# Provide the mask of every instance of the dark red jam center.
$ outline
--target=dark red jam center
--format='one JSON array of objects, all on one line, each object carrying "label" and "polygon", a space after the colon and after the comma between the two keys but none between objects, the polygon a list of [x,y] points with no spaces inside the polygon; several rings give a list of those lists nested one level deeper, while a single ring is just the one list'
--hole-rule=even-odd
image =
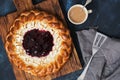
[{"label": "dark red jam center", "polygon": [[38,57],[47,56],[52,49],[53,45],[53,37],[49,31],[34,29],[32,30],[27,32],[24,36],[23,42],[23,46],[27,54],[34,57],[34,56]]}]

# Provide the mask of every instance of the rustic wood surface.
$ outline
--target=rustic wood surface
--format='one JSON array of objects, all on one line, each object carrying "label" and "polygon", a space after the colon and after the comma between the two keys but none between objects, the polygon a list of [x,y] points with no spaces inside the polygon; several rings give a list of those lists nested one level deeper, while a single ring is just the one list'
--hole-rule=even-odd
[{"label": "rustic wood surface", "polygon": [[[52,14],[53,14],[63,21],[63,23],[67,26],[64,18],[60,7],[59,2],[58,0],[46,0],[42,2],[35,5],[32,4],[32,0],[14,0],[15,5],[17,9],[17,11],[15,12],[2,17],[0,17],[0,36],[1,36],[4,43],[5,43],[5,38],[7,34],[9,31],[10,27],[17,16],[22,12],[26,10],[35,9],[33,8],[37,9],[35,8],[42,10],[44,10]],[[16,80],[51,80],[57,77],[59,77],[63,75],[67,74],[71,72],[73,72],[82,68],[78,57],[77,54],[76,50],[73,46],[73,51],[71,55],[69,60],[68,61],[60,70],[60,71],[54,74],[46,76],[47,77],[38,77],[32,76],[32,75],[27,73],[23,71],[18,69],[14,64],[12,64],[13,68],[16,78]]]}]

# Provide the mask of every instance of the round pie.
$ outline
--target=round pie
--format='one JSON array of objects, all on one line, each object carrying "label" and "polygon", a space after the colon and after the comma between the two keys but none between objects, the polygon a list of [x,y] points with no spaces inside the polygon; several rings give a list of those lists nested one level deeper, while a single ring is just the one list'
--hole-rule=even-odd
[{"label": "round pie", "polygon": [[57,72],[63,65],[68,59],[70,55],[72,47],[72,43],[69,31],[63,24],[62,22],[52,15],[47,13],[43,11],[35,10],[31,10],[21,13],[20,15],[14,22],[10,29],[10,30],[6,38],[5,48],[12,63],[13,63],[20,69],[32,74],[32,75],[39,76],[43,76]]}]

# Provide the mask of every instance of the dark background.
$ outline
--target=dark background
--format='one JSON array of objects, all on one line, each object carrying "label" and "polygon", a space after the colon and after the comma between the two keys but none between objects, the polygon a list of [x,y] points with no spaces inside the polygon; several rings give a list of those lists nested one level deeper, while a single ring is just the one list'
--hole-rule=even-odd
[{"label": "dark background", "polygon": [[[71,35],[72,37],[76,48],[80,59],[83,66],[84,66],[84,61],[83,61],[79,45],[78,46],[78,42],[77,37],[75,32],[78,31],[80,31],[86,29],[92,28],[96,28],[96,30],[109,36],[110,37],[120,39],[120,9],[119,11],[120,5],[120,0],[93,0],[90,4],[86,6],[88,10],[89,9],[92,9],[93,11],[93,13],[91,14],[89,14],[89,16],[87,20],[84,24],[80,25],[74,25],[68,21],[67,14],[68,9],[73,5],[76,4],[85,4],[86,0],[59,0],[60,5],[62,10],[67,23],[69,28],[71,32]],[[3,44],[1,38],[0,41],[0,80],[15,80],[15,77],[13,73],[12,68],[8,60]],[[8,14],[9,13],[16,11],[16,8],[12,0],[0,0],[0,16],[4,16]],[[63,76],[59,78],[54,79],[56,80],[76,80],[77,76],[78,77],[82,70],[80,70],[73,73]],[[44,0],[32,0],[33,4],[36,4],[43,1]]]}]

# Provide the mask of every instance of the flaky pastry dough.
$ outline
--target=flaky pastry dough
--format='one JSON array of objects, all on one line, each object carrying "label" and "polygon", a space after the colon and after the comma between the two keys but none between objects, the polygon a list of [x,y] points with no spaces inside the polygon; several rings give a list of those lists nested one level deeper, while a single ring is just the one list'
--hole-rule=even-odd
[{"label": "flaky pastry dough", "polygon": [[[54,16],[43,11],[35,10],[29,10],[31,11],[26,11],[20,14],[20,16],[16,19],[11,27],[9,32],[6,38],[6,40],[5,47],[8,54],[8,56],[12,63],[14,63],[19,69],[24,70],[24,71],[33,74],[31,75],[40,76],[46,76],[46,75],[54,73],[58,71],[68,59],[70,55],[72,48],[72,43],[69,31],[66,27],[65,29],[65,27],[61,21],[60,21],[55,17]],[[52,50],[47,56],[43,57],[34,57],[27,55],[24,49],[22,44],[23,38],[23,37],[27,31],[31,30],[33,29],[46,30],[50,32],[52,34],[54,41],[54,45]]]}]

